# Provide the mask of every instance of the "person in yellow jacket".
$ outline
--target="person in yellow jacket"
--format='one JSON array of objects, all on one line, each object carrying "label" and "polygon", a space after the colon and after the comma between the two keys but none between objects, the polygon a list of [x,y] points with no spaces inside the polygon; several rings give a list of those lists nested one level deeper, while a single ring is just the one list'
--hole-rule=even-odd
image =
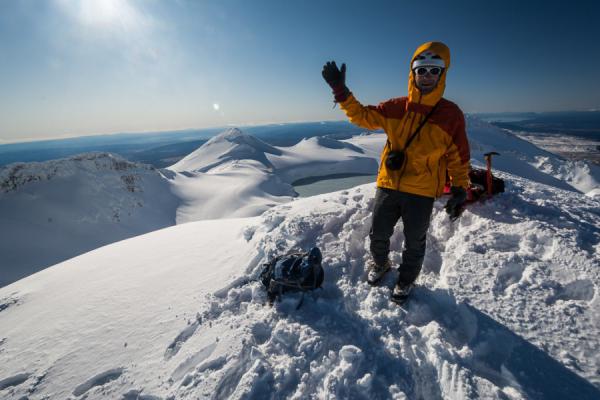
[{"label": "person in yellow jacket", "polygon": [[470,151],[465,129],[464,115],[456,104],[443,98],[447,71],[450,65],[450,52],[447,46],[440,42],[428,42],[418,47],[411,59],[407,97],[394,98],[374,106],[363,106],[345,85],[346,64],[342,64],[339,70],[334,61],[325,63],[322,75],[333,90],[336,101],[352,123],[370,130],[383,128],[388,138],[381,155],[371,229],[369,234],[372,259],[369,263],[368,283],[376,284],[390,268],[389,254],[390,240],[397,222],[402,217],[405,240],[397,283],[392,294],[393,300],[401,301],[405,300],[422,267],[426,246],[426,233],[429,226],[434,200],[442,194],[448,176],[452,183],[451,191],[452,195],[445,208],[453,219],[458,217],[466,196],[466,190],[469,184]]}]

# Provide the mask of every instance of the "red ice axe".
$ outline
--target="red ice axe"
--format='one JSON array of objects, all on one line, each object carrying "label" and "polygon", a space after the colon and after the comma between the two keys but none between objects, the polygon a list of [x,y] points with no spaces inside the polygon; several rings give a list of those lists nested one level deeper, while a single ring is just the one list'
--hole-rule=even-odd
[{"label": "red ice axe", "polygon": [[492,186],[493,184],[491,167],[492,169],[492,156],[495,155],[500,155],[499,153],[495,152],[488,152],[490,153],[485,153],[484,156],[486,161],[487,169],[486,173],[487,187],[487,192],[488,196],[492,195]]}]

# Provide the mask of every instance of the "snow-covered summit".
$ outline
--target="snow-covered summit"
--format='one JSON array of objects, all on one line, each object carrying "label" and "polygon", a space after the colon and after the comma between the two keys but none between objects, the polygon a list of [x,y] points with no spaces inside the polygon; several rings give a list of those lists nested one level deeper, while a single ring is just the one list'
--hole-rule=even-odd
[{"label": "snow-covered summit", "polygon": [[[169,169],[157,170],[147,165],[129,162],[116,155],[104,153],[89,154],[42,163],[14,164],[0,169],[0,234],[9,239],[0,241],[0,250],[4,256],[2,268],[11,283],[15,278],[105,244],[166,226],[207,219],[255,216],[276,205],[292,201],[296,194],[291,184],[301,179],[343,174],[376,174],[386,134],[359,135],[347,140],[318,137],[306,139],[291,147],[277,147],[269,145],[237,129],[229,129],[216,136],[204,145]],[[502,155],[494,158],[494,168],[562,189],[587,193],[591,198],[600,191],[600,173],[597,167],[581,162],[571,162],[544,151],[506,131],[472,117],[467,117],[467,127],[472,149],[472,162],[484,165],[483,153],[498,150]],[[22,271],[15,276],[12,271]]]},{"label": "snow-covered summit", "polygon": [[180,172],[185,171],[202,172],[206,172],[216,167],[233,161],[238,162],[244,160],[251,160],[256,161],[268,168],[273,168],[265,154],[281,155],[281,150],[243,132],[237,128],[231,128],[213,137],[199,148],[169,168],[174,171]]},{"label": "snow-covered summit", "polygon": [[[361,399],[596,399],[600,397],[599,308],[600,219],[597,202],[576,192],[562,190],[504,173],[508,191],[491,201],[470,207],[456,223],[449,223],[441,201],[435,202],[424,269],[418,287],[404,309],[388,301],[396,272],[391,272],[377,288],[365,283],[369,222],[375,188],[369,185],[278,205],[258,217],[201,221],[167,228],[92,251],[0,289],[0,397],[8,399],[30,398],[101,399],[105,398],[144,399],[352,398]],[[266,305],[266,294],[256,278],[263,262],[276,255],[317,245],[322,249],[326,277],[323,289],[305,297],[301,308],[296,310],[300,295],[290,294],[272,308]],[[395,265],[401,260],[402,228],[393,235],[391,258]]]},{"label": "snow-covered summit", "polygon": [[[393,272],[375,289],[364,282],[374,184],[296,201],[291,183],[296,179],[346,172],[376,172],[385,134],[363,135],[347,140],[309,139],[289,148],[274,148],[233,129],[223,133],[188,158],[186,169],[157,170],[129,163],[110,155],[90,155],[67,163],[27,165],[1,172],[7,189],[0,193],[2,265],[18,265],[24,255],[70,257],[58,251],[89,251],[74,246],[124,238],[174,224],[180,224],[97,249],[0,288],[0,397],[10,399],[79,398],[170,399],[227,398],[331,398],[454,399],[599,398],[600,338],[599,294],[600,202],[575,187],[581,182],[561,174],[556,168],[571,168],[562,160],[488,124],[468,118],[473,160],[482,164],[484,151],[501,151],[494,164],[507,183],[507,192],[485,203],[472,205],[456,223],[449,222],[441,199],[435,203],[424,270],[414,295],[404,311],[389,302],[389,287],[395,282]],[[273,308],[264,307],[265,294],[256,278],[263,262],[276,255],[317,245],[323,250],[326,281],[322,291],[305,299],[302,309],[295,311],[299,296],[289,295]],[[392,237],[392,262],[401,262],[402,229]],[[597,176],[593,169],[581,172],[592,191],[598,191]],[[133,176],[134,190],[129,190],[124,176]]]}]

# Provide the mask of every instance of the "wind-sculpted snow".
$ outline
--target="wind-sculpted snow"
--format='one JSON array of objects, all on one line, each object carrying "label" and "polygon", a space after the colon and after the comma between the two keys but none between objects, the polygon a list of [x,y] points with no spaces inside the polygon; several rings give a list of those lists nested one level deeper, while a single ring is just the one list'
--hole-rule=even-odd
[{"label": "wind-sculpted snow", "polygon": [[[600,218],[593,200],[554,214],[550,212],[537,221],[531,220],[541,200],[556,204],[541,194],[501,196],[497,202],[474,207],[457,225],[450,225],[438,202],[430,234],[431,239],[421,284],[405,310],[389,302],[389,291],[395,276],[388,276],[382,287],[372,288],[364,282],[364,267],[368,254],[366,241],[373,191],[365,186],[333,196],[322,196],[273,209],[263,215],[263,224],[246,229],[267,258],[292,250],[317,245],[323,250],[327,278],[323,290],[307,298],[299,312],[294,310],[299,296],[289,295],[269,313],[255,298],[260,285],[230,289],[225,302],[212,304],[208,317],[218,320],[231,313],[251,322],[246,329],[250,337],[244,340],[247,352],[229,361],[217,386],[231,397],[284,398],[448,398],[596,398],[600,391],[580,376],[595,380],[598,358],[589,356],[598,345],[597,312],[591,302],[599,280],[594,267],[599,260],[596,252],[573,255],[579,240],[597,248],[600,238],[599,230],[578,233],[577,225],[564,222],[565,214],[580,222],[590,217],[596,224]],[[562,298],[561,305],[555,302],[556,291],[549,277],[570,279],[568,273],[589,276],[585,284],[577,283],[571,291],[582,295]],[[207,374],[192,372],[174,397],[190,398],[205,381]],[[399,262],[402,238],[398,231],[393,239],[392,260]],[[565,200],[573,195],[549,188],[555,197]],[[543,233],[539,241],[536,235],[551,230],[556,241],[549,243]],[[536,279],[530,274],[537,269],[544,271],[544,278]],[[256,276],[261,268],[257,266],[247,271],[249,277]],[[579,332],[578,340],[571,340],[565,331]],[[556,327],[567,313],[569,325]],[[574,307],[582,314],[579,319],[569,311]],[[517,179],[513,191],[525,189]],[[482,229],[482,238],[478,241],[476,229]],[[242,367],[248,369],[244,375],[239,374]]]},{"label": "wind-sculpted snow", "polygon": [[[488,202],[470,206],[456,223],[449,222],[441,201],[435,203],[424,269],[410,300],[402,308],[388,300],[397,272],[388,273],[380,286],[372,287],[365,282],[369,227],[375,189],[369,184],[346,191],[299,200],[269,209],[261,217],[204,221],[176,226],[99,249],[0,289],[0,298],[21,300],[0,313],[2,398],[54,398],[239,399],[243,398],[292,399],[318,398],[361,399],[595,399],[600,395],[599,364],[600,331],[598,309],[600,218],[599,202],[580,194],[545,186],[505,174],[508,191]],[[323,252],[326,277],[323,288],[304,296],[303,306],[296,310],[301,294],[288,294],[270,308],[258,276],[264,263],[273,256],[317,245]],[[392,263],[401,262],[402,234],[399,228],[392,238]]]},{"label": "wind-sculpted snow", "polygon": [[123,368],[114,368],[94,376],[89,379],[75,388],[73,392],[74,396],[80,396],[87,392],[91,389],[96,386],[101,386],[109,382],[119,378],[123,372]]},{"label": "wind-sculpted snow", "polygon": [[25,373],[22,373],[0,380],[0,390],[2,390],[10,387],[19,385],[24,382],[29,378],[29,374]]}]

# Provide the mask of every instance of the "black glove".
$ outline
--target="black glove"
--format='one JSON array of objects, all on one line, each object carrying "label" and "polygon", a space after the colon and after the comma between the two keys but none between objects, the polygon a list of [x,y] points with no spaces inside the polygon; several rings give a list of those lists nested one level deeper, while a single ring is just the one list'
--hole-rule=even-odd
[{"label": "black glove", "polygon": [[323,77],[327,83],[333,90],[334,95],[337,102],[345,101],[350,92],[349,91],[345,84],[345,80],[346,66],[344,62],[339,70],[334,60],[326,63],[323,68],[322,73]]},{"label": "black glove", "polygon": [[454,221],[459,218],[464,208],[463,206],[465,202],[467,197],[467,193],[465,189],[461,187],[453,186],[451,188],[451,198],[447,202],[444,208],[449,215],[451,220]]},{"label": "black glove", "polygon": [[332,89],[334,89],[340,86],[345,84],[345,78],[346,66],[344,62],[342,65],[341,70],[339,70],[334,60],[326,63],[323,68],[322,72],[322,76]]}]

